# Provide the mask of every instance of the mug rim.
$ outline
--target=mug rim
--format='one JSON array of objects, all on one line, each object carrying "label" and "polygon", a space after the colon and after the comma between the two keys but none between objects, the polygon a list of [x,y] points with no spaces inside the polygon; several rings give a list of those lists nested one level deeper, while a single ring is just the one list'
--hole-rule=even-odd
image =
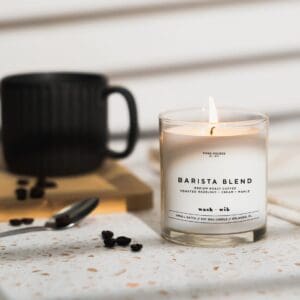
[{"label": "mug rim", "polygon": [[38,72],[18,73],[9,75],[2,78],[1,83],[4,84],[22,84],[35,83],[40,84],[38,83],[61,82],[84,81],[97,81],[98,84],[100,80],[103,84],[107,84],[108,80],[107,76],[103,74],[99,73],[77,72],[62,71],[60,72]]}]

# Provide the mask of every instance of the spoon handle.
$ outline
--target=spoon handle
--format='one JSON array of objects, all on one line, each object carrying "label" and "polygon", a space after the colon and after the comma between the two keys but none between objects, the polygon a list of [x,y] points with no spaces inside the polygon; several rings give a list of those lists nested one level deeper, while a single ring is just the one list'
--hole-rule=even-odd
[{"label": "spoon handle", "polygon": [[11,236],[13,235],[22,234],[30,232],[35,232],[49,230],[47,227],[43,226],[33,226],[31,227],[21,228],[13,230],[6,231],[1,233],[0,231],[0,238],[3,237]]}]

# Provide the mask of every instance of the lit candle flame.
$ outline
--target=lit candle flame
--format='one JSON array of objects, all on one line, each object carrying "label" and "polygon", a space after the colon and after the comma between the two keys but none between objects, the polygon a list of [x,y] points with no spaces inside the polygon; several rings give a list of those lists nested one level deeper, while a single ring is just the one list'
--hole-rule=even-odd
[{"label": "lit candle flame", "polygon": [[218,115],[214,99],[213,97],[209,97],[209,122],[211,125],[210,125],[210,130],[209,132],[211,136],[214,134],[215,126],[211,126],[217,123],[218,121]]},{"label": "lit candle flame", "polygon": [[217,123],[218,121],[218,115],[217,110],[214,99],[213,97],[209,97],[209,123]]}]

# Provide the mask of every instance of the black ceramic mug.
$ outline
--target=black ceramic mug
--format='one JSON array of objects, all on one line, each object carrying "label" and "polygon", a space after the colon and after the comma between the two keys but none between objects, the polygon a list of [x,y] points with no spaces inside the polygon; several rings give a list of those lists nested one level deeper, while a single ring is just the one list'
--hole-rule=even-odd
[{"label": "black ceramic mug", "polygon": [[[102,75],[83,73],[33,73],[9,76],[2,80],[1,85],[2,119],[2,135],[4,158],[9,171],[19,174],[45,176],[58,176],[84,173],[96,169],[106,157],[123,158],[131,153],[135,145],[138,134],[137,111],[133,96],[127,89],[120,87],[109,87],[107,78]],[[123,96],[128,106],[130,123],[126,149],[122,152],[115,152],[107,148],[108,136],[107,107],[108,96],[116,92]]]}]

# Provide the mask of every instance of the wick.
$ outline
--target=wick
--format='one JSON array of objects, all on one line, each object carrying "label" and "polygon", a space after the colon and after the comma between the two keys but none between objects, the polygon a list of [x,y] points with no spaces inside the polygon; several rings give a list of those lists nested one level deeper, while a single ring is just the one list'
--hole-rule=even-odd
[{"label": "wick", "polygon": [[210,135],[213,135],[213,132],[216,127],[214,126],[212,127],[211,127],[210,131]]}]

